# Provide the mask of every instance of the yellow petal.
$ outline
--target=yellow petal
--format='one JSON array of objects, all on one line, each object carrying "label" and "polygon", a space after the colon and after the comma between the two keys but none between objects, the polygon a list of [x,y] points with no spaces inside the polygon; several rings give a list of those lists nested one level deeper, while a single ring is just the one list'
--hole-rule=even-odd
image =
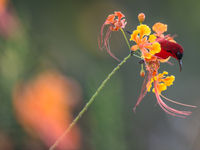
[{"label": "yellow petal", "polygon": [[151,28],[150,30],[149,26],[142,24],[138,26],[137,25],[137,30],[138,30],[140,34],[140,38],[143,38],[143,36],[148,35],[150,35],[151,31]]},{"label": "yellow petal", "polygon": [[[157,88],[159,93],[161,93],[163,91],[167,90],[167,86],[163,83],[159,83],[161,84],[158,84]],[[153,88],[152,92],[155,92],[155,89]]]},{"label": "yellow petal", "polygon": [[152,85],[153,80],[152,78],[150,82],[149,80],[146,86],[148,92],[150,92]]},{"label": "yellow petal", "polygon": [[158,89],[160,93],[163,91],[164,91],[168,88],[167,87],[164,83],[161,83],[158,85]]},{"label": "yellow petal", "polygon": [[157,37],[156,36],[152,34],[152,35],[149,36],[149,42],[151,43],[155,42],[155,41]]},{"label": "yellow petal", "polygon": [[172,76],[169,76],[162,80],[165,84],[167,86],[171,86],[173,83],[175,79],[175,76],[171,75]]},{"label": "yellow petal", "polygon": [[153,43],[150,49],[150,53],[153,55],[160,52],[161,51],[161,47],[159,43],[158,42],[154,42],[156,43]]},{"label": "yellow petal", "polygon": [[137,35],[138,37],[139,31],[138,30],[134,30],[132,34],[131,35],[130,41],[136,41]]},{"label": "yellow petal", "polygon": [[166,71],[165,71],[161,74],[166,75],[169,73]]},{"label": "yellow petal", "polygon": [[153,54],[146,52],[148,53],[144,53],[142,57],[145,59],[151,59],[152,55]]}]

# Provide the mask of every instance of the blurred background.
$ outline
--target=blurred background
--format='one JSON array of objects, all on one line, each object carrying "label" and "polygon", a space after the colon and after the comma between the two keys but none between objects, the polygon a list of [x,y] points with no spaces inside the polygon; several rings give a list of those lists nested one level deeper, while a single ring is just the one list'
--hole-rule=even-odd
[{"label": "blurred background", "polygon": [[[163,94],[180,102],[200,106],[199,88],[200,80],[199,58],[200,54],[199,48],[200,20],[200,1],[192,0],[169,0],[165,1],[155,0],[80,0],[73,1],[25,0],[18,1],[8,0],[0,0],[0,125],[0,150],[46,150],[61,135],[108,74],[119,63],[105,52],[99,51],[97,39],[100,34],[100,29],[107,16],[117,10],[124,13],[128,23],[125,29],[132,31],[138,23],[137,14],[143,11],[146,15],[145,23],[151,26],[156,22],[162,22],[168,25],[168,33],[178,35],[175,39],[184,47],[183,70],[179,72],[178,64],[173,60],[174,65],[162,64],[161,71],[165,70],[176,76],[175,84]],[[167,115],[156,103],[155,95],[150,93],[145,97],[134,114],[132,109],[136,102],[144,79],[139,75],[140,69],[137,58],[132,57],[113,77],[78,123],[59,145],[56,149],[61,150],[130,150],[138,149],[143,150],[200,150],[200,108],[195,109],[192,115],[185,119],[182,119]],[[118,58],[122,59],[129,54],[128,48],[120,32],[113,32],[110,42],[111,50]]]}]

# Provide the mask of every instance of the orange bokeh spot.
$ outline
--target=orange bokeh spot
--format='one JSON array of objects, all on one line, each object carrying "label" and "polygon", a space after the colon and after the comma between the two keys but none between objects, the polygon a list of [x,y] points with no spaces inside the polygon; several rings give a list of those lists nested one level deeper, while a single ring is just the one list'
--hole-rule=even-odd
[{"label": "orange bokeh spot", "polygon": [[8,0],[0,0],[0,14],[5,11],[5,10],[7,7]]},{"label": "orange bokeh spot", "polygon": [[[19,121],[28,133],[34,136],[38,136],[47,146],[51,146],[62,134],[66,129],[72,121],[72,112],[71,107],[80,97],[80,89],[75,82],[67,78],[56,72],[50,71],[41,74],[35,79],[23,85],[18,84],[14,90],[13,103],[17,117]],[[77,127],[74,127],[71,131],[60,143],[57,148],[61,150],[67,149],[71,149],[75,150],[80,147],[80,135],[79,131]],[[72,92],[72,88],[74,92]]]}]

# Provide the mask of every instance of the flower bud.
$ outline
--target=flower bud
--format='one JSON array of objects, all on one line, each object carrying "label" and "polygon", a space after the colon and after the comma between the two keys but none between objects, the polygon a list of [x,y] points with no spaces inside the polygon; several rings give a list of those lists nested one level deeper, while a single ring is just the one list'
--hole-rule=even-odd
[{"label": "flower bud", "polygon": [[144,13],[140,13],[138,16],[138,19],[140,23],[144,22],[145,18],[145,14]]},{"label": "flower bud", "polygon": [[143,70],[140,71],[140,76],[143,77],[145,76],[145,71]]}]

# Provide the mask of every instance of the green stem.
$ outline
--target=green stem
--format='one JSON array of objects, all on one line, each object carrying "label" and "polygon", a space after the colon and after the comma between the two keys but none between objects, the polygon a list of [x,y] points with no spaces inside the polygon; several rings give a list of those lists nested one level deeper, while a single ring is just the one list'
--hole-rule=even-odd
[{"label": "green stem", "polygon": [[131,49],[131,48],[128,40],[123,29],[121,27],[120,29],[124,37],[127,44],[129,48],[130,51]]},{"label": "green stem", "polygon": [[[123,35],[128,47],[129,47],[129,50],[131,50],[131,47],[127,38],[123,29],[121,27],[120,29]],[[141,59],[141,56],[135,55],[137,54],[132,53],[132,55],[136,57]]]},{"label": "green stem", "polygon": [[120,68],[131,56],[131,54],[130,54],[124,58],[123,61],[120,62],[107,77],[101,84],[94,94],[93,95],[84,107],[79,113],[69,126],[65,131],[56,141],[49,149],[50,150],[54,150],[55,148],[59,143],[66,135],[68,133],[81,117],[87,110],[91,104],[92,104],[96,97],[106,84],[110,79],[116,72],[116,71],[120,69]]},{"label": "green stem", "polygon": [[145,71],[144,70],[144,67],[143,66],[145,65],[141,64],[141,70]]}]

